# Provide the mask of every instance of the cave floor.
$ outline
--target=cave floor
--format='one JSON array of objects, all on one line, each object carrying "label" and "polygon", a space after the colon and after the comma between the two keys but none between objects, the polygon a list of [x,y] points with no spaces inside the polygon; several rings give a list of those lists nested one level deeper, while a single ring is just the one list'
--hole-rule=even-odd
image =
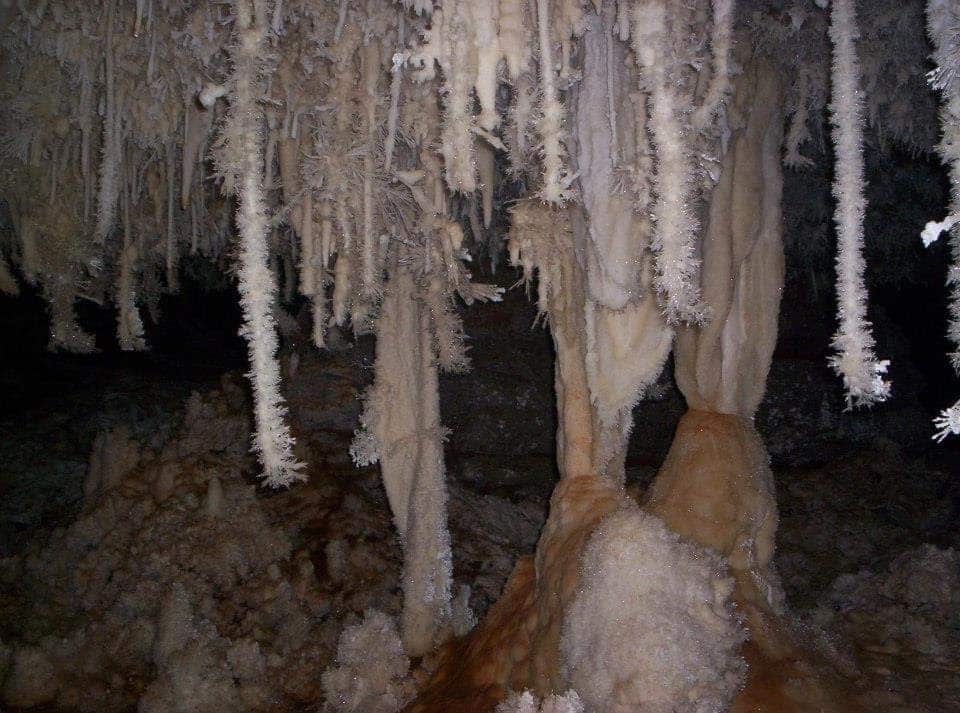
[{"label": "cave floor", "polygon": [[[816,465],[775,464],[781,521],[776,561],[791,610],[813,642],[827,649],[864,690],[864,701],[894,711],[960,711],[960,485],[955,448],[907,454],[889,441],[880,439],[872,448],[857,447]],[[376,468],[354,469],[347,454],[361,391],[369,379],[370,349],[343,349],[325,357],[285,360],[292,415],[302,454],[310,461],[310,481],[286,492],[256,496],[270,526],[287,533],[296,560],[309,563],[318,580],[311,610],[321,623],[312,669],[317,673],[330,663],[341,626],[372,606],[395,616],[399,611],[400,553]],[[101,368],[49,356],[42,368],[47,375],[31,394],[24,389],[0,418],[0,550],[6,574],[32,549],[37,552],[58,528],[68,528],[83,508],[83,481],[95,435],[125,422],[145,449],[159,450],[175,434],[183,403],[191,391],[213,390],[221,379],[216,364],[195,363],[188,368],[160,360],[134,360]],[[470,588],[469,603],[479,617],[496,598],[517,557],[532,551],[544,520],[555,473],[551,452],[506,456],[459,450],[455,432],[447,444],[451,529],[456,583]],[[71,625],[66,621],[23,627],[22,611],[40,612],[29,588],[5,576],[0,583],[0,647]],[[655,471],[652,458],[628,461],[628,486],[639,495]],[[518,407],[503,417],[523,428],[535,416]],[[116,710],[146,683],[127,683]],[[249,459],[234,477],[251,482]],[[316,681],[298,694],[307,699],[317,695]]]}]

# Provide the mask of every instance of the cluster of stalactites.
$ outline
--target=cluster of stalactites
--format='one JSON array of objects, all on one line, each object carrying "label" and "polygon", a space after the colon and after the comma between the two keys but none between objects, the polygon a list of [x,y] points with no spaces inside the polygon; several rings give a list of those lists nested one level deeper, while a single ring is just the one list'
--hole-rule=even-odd
[{"label": "cluster of stalactites", "polygon": [[[599,11],[600,5],[568,0],[487,0],[471,3],[449,1],[435,4],[421,39],[405,59],[416,80],[433,79],[440,68],[444,111],[441,146],[448,188],[468,194],[477,188],[479,144],[507,150],[511,172],[531,177],[537,198],[558,206],[577,198],[568,149],[570,137],[565,99],[580,77],[573,61],[575,40],[587,30],[587,13]],[[667,322],[701,322],[707,314],[699,295],[698,213],[715,176],[719,147],[715,140],[725,119],[723,105],[729,90],[734,13],[733,0],[679,6],[662,0],[623,0],[616,4],[615,40],[632,44],[639,75],[638,130],[650,151],[637,151],[636,166],[624,166],[629,174],[651,180],[654,197],[637,200],[637,210],[654,214],[656,232],[650,246],[654,255],[656,288]],[[506,123],[497,111],[497,86],[510,85]],[[713,60],[701,56],[708,38]],[[611,122],[618,108],[611,106]],[[474,95],[480,110],[474,112]]]},{"label": "cluster of stalactites", "polygon": [[[571,62],[572,39],[584,32],[583,8],[578,0],[477,0],[473,2],[446,1],[433,9],[429,24],[406,58],[417,81],[434,79],[438,66],[441,71],[444,110],[441,147],[447,184],[452,191],[471,193],[478,188],[478,140],[499,151],[507,147],[498,135],[503,119],[497,107],[498,86],[505,82],[512,86],[514,99],[510,113],[514,126],[507,130],[527,154],[528,132],[535,124],[537,137],[529,152],[539,154],[541,180],[538,195],[545,201],[560,204],[574,196],[571,186],[574,177],[569,169],[565,143],[567,138],[561,92],[574,78]],[[539,65],[534,68],[532,47],[538,49]],[[473,112],[474,95],[480,112]]]},{"label": "cluster of stalactites", "polygon": [[[11,10],[0,38],[4,51],[3,116],[5,135],[0,147],[4,160],[0,191],[11,212],[16,241],[10,245],[10,262],[22,280],[38,286],[51,307],[50,349],[78,352],[92,352],[95,341],[77,325],[74,302],[80,297],[99,303],[111,298],[117,312],[117,343],[126,351],[146,348],[140,308],[147,305],[156,319],[160,293],[177,289],[179,256],[184,250],[216,257],[224,253],[229,217],[208,212],[201,167],[214,115],[195,108],[195,93],[203,75],[214,72],[227,32],[217,27],[220,10],[207,4],[186,3],[157,14],[152,3],[78,3],[54,0]],[[4,292],[17,288],[14,272]]]},{"label": "cluster of stalactites", "polygon": [[[255,223],[276,292],[290,301],[296,288],[313,306],[313,341],[322,347],[329,324],[371,329],[380,301],[390,244],[422,245],[420,260],[448,302],[489,297],[489,289],[471,286],[451,192],[481,192],[483,223],[492,221],[495,152],[505,150],[510,172],[522,175],[540,201],[556,206],[575,199],[567,100],[578,80],[575,45],[596,6],[578,0],[386,1],[363,5],[266,2],[261,72],[271,75],[256,100],[264,115],[260,136],[262,189]],[[100,289],[116,296],[118,339],[126,349],[146,347],[139,306],[177,287],[181,256],[186,252],[217,256],[225,253],[231,222],[228,201],[213,203],[207,156],[213,154],[224,194],[240,196],[247,156],[225,137],[232,124],[220,120],[225,106],[236,106],[238,82],[227,58],[237,59],[238,39],[220,10],[206,4],[185,5],[164,18],[139,2],[135,8],[111,1],[94,10],[71,10],[26,18],[34,40],[64,78],[76,67],[76,131],[66,130],[65,149],[43,148],[58,167],[77,160],[77,171],[51,173],[51,206],[69,194],[78,216],[58,227],[49,215],[22,220],[17,267],[47,284],[56,324],[51,342],[63,348],[85,349],[93,344],[76,327],[72,302],[81,284],[106,283]],[[714,0],[710,82],[695,82],[705,37],[691,39],[692,16],[663,2],[623,0],[617,4],[617,42],[640,44],[649,13],[667,15],[652,56],[637,57],[638,143],[651,147],[626,159],[638,165],[623,167],[634,176],[653,176],[635,210],[654,213],[659,238],[652,242],[663,309],[671,320],[700,318],[694,236],[705,149],[699,137],[720,122],[729,72],[730,0]],[[452,366],[465,363],[454,310],[437,311],[440,360]],[[43,23],[79,13],[105,30],[74,48],[75,34]],[[43,264],[51,232],[71,241],[71,269]],[[147,58],[144,80],[156,93],[137,93],[133,56]],[[710,17],[708,0],[699,0],[699,16]],[[114,265],[117,277],[104,281],[103,272]],[[49,182],[42,170],[34,184]]]}]

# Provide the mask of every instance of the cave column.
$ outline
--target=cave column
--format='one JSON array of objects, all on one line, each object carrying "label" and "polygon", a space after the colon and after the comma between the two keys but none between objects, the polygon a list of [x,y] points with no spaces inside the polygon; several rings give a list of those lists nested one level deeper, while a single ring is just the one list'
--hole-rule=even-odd
[{"label": "cave column", "polygon": [[769,457],[752,419],[763,397],[776,340],[780,299],[784,280],[781,203],[782,181],[780,154],[783,115],[779,82],[770,67],[752,66],[738,78],[729,109],[732,136],[717,185],[712,194],[702,248],[702,291],[712,315],[704,325],[679,328],[675,346],[675,377],[690,409],[679,422],[671,449],[647,495],[646,507],[679,533],[726,556],[738,581],[739,597],[765,609],[779,607],[780,590],[770,568],[778,519]]}]

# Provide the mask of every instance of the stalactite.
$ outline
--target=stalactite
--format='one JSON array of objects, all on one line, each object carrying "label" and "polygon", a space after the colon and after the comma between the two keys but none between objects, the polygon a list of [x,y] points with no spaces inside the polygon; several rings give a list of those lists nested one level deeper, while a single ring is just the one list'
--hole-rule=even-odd
[{"label": "stalactite", "polygon": [[183,137],[182,150],[181,189],[180,204],[183,209],[188,208],[193,184],[193,175],[198,162],[202,157],[202,146],[211,128],[212,112],[201,110],[197,105],[197,97],[193,91],[189,91],[186,96],[184,102]]},{"label": "stalactite", "polygon": [[157,34],[156,30],[151,30],[150,47],[147,64],[146,73],[147,81],[151,82],[154,80],[156,72],[156,60]]},{"label": "stalactite", "polygon": [[195,202],[191,202],[189,207],[190,223],[190,234],[191,238],[190,243],[190,254],[193,255],[197,254],[200,249],[200,237],[198,223],[198,207]]},{"label": "stalactite", "polygon": [[297,272],[296,268],[297,260],[294,253],[295,247],[295,239],[290,235],[291,239],[282,252],[283,276],[283,302],[288,305],[292,303],[295,297],[297,281],[295,276]]},{"label": "stalactite", "polygon": [[539,195],[546,203],[561,204],[573,197],[571,186],[572,179],[564,165],[565,152],[563,118],[564,110],[557,93],[549,12],[550,0],[537,0],[538,33],[540,50],[540,74],[541,88],[539,132],[542,142],[543,182]]},{"label": "stalactite", "polygon": [[705,96],[701,104],[695,111],[691,120],[691,126],[694,132],[703,131],[713,120],[730,89],[730,57],[732,49],[732,42],[735,7],[735,0],[713,0],[713,32],[711,40],[713,55],[712,76]]},{"label": "stalactite", "polygon": [[175,174],[175,148],[171,141],[166,146],[166,226],[165,249],[165,266],[167,287],[171,291],[176,291],[178,287],[178,254],[174,216]]},{"label": "stalactite", "polygon": [[283,487],[306,478],[301,471],[304,466],[296,460],[293,451],[294,441],[285,422],[285,405],[279,392],[280,374],[276,353],[278,347],[275,321],[271,313],[276,299],[277,287],[268,266],[267,238],[269,225],[263,193],[264,164],[263,131],[263,113],[258,104],[261,91],[260,76],[265,47],[267,3],[263,0],[240,0],[234,2],[236,45],[232,53],[234,71],[231,115],[225,127],[229,165],[237,172],[239,207],[237,221],[241,239],[239,279],[239,288],[244,317],[243,335],[248,341],[251,366],[249,375],[253,387],[256,430],[253,447],[260,457],[265,483],[271,487]]},{"label": "stalactite", "polygon": [[121,199],[123,218],[123,240],[119,263],[119,271],[116,289],[117,315],[117,338],[120,348],[124,351],[142,351],[147,348],[143,326],[137,305],[136,279],[138,252],[132,234],[130,185],[126,181]]},{"label": "stalactite", "polygon": [[20,239],[21,248],[20,263],[22,273],[28,284],[36,284],[42,265],[38,250],[38,241],[37,229],[31,218],[23,217],[18,231]]},{"label": "stalactite", "polygon": [[340,244],[338,248],[334,271],[334,283],[332,316],[335,323],[339,326],[345,325],[350,305],[350,295],[352,279],[351,274],[351,268],[352,232],[349,219],[342,203],[337,204],[337,223],[341,233]]},{"label": "stalactite", "polygon": [[498,81],[498,66],[502,53],[499,38],[499,7],[498,0],[475,0],[468,4],[471,10],[474,35],[473,39],[477,47],[477,77],[475,83],[475,88],[480,108],[478,123],[480,127],[487,131],[493,132],[500,124],[500,116],[496,107],[496,97]]},{"label": "stalactite", "polygon": [[83,221],[85,225],[89,220],[92,203],[94,181],[93,170],[91,164],[91,147],[93,128],[93,118],[95,112],[91,71],[85,59],[80,68],[81,86],[79,102],[79,118],[81,137],[80,169],[84,187],[83,204]]},{"label": "stalactite", "polygon": [[642,0],[636,5],[633,41],[639,68],[650,98],[649,124],[656,149],[655,185],[657,197],[654,209],[656,232],[652,245],[656,268],[655,282],[668,324],[703,321],[705,306],[701,303],[698,283],[699,264],[695,249],[698,224],[692,205],[693,166],[686,142],[683,121],[689,101],[682,97],[671,79],[670,35],[667,24],[667,4],[662,0]]},{"label": "stalactite", "polygon": [[[357,192],[348,178],[347,170],[354,166],[357,159],[347,151],[355,142],[353,122],[356,75],[354,59],[362,39],[358,27],[351,25],[344,28],[331,53],[333,83],[331,95],[337,103],[337,110],[333,117],[331,136],[334,143],[327,145],[318,140],[317,147],[324,156],[323,210],[327,227],[322,235],[325,263],[335,250],[334,283],[331,309],[333,322],[339,326],[345,325],[351,306],[353,293],[354,231],[351,214],[347,208],[347,197]],[[334,229],[340,234],[334,236]]]},{"label": "stalactite", "polygon": [[421,308],[417,328],[422,409],[416,425],[425,430],[411,495],[412,510],[407,524],[406,547],[413,555],[404,557],[405,604],[402,619],[403,634],[406,648],[412,654],[429,650],[447,635],[451,616],[452,554],[447,521],[447,498],[443,444],[447,433],[440,420],[438,373],[433,347],[429,313]]},{"label": "stalactite", "polygon": [[52,286],[47,287],[49,304],[51,309],[50,324],[50,337],[47,347],[48,351],[64,351],[80,354],[88,354],[96,351],[94,336],[83,331],[77,322],[74,305],[75,295],[75,290],[68,280],[61,278],[57,278]]},{"label": "stalactite", "polygon": [[513,176],[522,176],[531,162],[529,156],[531,152],[531,146],[530,135],[533,129],[537,108],[537,94],[534,81],[530,73],[524,73],[516,80],[513,101],[508,112],[508,126],[506,132],[506,143],[508,148],[509,170]]},{"label": "stalactite", "polygon": [[444,91],[446,95],[441,143],[447,184],[452,191],[471,193],[476,189],[474,135],[474,119],[472,109],[472,93],[476,55],[476,50],[471,37],[466,5],[456,4],[442,12],[435,12],[432,20],[442,28],[439,41],[451,46],[445,52],[442,64],[445,77]]},{"label": "stalactite", "polygon": [[334,41],[337,42],[340,40],[346,22],[348,9],[348,0],[340,0],[337,24],[334,33]]},{"label": "stalactite", "polygon": [[117,0],[105,0],[106,9],[105,72],[105,110],[103,122],[103,134],[96,236],[101,243],[105,240],[113,226],[120,189],[120,172],[122,161],[122,139],[120,135],[120,113],[117,107],[116,89],[114,85],[114,55],[113,44],[114,20]]},{"label": "stalactite", "polygon": [[139,37],[142,31],[142,25],[144,17],[145,6],[149,0],[136,0],[135,5],[135,19],[133,33],[133,37]]},{"label": "stalactite", "polygon": [[269,111],[266,113],[267,127],[268,127],[264,152],[264,167],[263,190],[268,192],[276,188],[274,177],[274,170],[276,162],[277,144],[281,134],[276,125],[276,118],[273,112]]},{"label": "stalactite", "polygon": [[313,231],[313,204],[312,193],[308,192],[305,196],[302,211],[301,225],[298,231],[301,245],[300,256],[299,284],[301,293],[306,296],[314,295],[317,289],[314,240]]},{"label": "stalactite", "polygon": [[9,265],[6,259],[0,253],[0,293],[11,296],[17,296],[19,293],[19,287],[12,273]]},{"label": "stalactite", "polygon": [[321,279],[318,283],[311,301],[312,307],[312,328],[311,332],[312,340],[316,348],[323,349],[326,345],[327,313],[327,309],[325,289]]},{"label": "stalactite", "polygon": [[374,221],[374,201],[373,188],[375,165],[375,154],[379,141],[379,126],[377,120],[378,81],[380,74],[380,48],[378,44],[371,42],[363,48],[362,57],[364,122],[366,131],[366,140],[363,158],[363,191],[362,195],[363,209],[363,230],[361,238],[361,278],[360,283],[363,296],[368,299],[375,299],[379,291],[380,277],[379,273],[378,238]]},{"label": "stalactite", "polygon": [[320,271],[326,270],[329,264],[330,259],[334,253],[335,246],[335,242],[333,234],[333,219],[329,212],[329,205],[325,203],[322,208],[320,244],[319,242],[320,250],[318,265]]},{"label": "stalactite", "polygon": [[785,142],[786,148],[784,159],[784,165],[793,168],[812,166],[814,162],[800,153],[800,146],[811,138],[807,125],[809,114],[809,106],[810,78],[808,72],[801,71],[797,79],[796,106],[790,123]]},{"label": "stalactite", "polygon": [[605,61],[607,112],[607,118],[609,126],[611,160],[614,165],[618,164],[620,156],[618,129],[616,93],[618,89],[616,80],[621,75],[618,71],[616,46],[613,35],[615,29],[611,27],[609,36],[605,36],[604,43],[606,48]]},{"label": "stalactite", "polygon": [[489,228],[492,222],[495,181],[495,156],[492,148],[486,145],[481,145],[478,149],[478,166],[480,181],[482,205],[483,224],[485,228]]},{"label": "stalactite", "polygon": [[860,84],[860,67],[855,44],[858,33],[853,0],[833,0],[830,27],[830,37],[833,45],[832,92],[830,110],[835,150],[835,169],[834,192],[836,203],[834,218],[837,231],[838,248],[836,260],[839,327],[832,344],[837,354],[830,358],[830,364],[843,379],[849,407],[872,404],[886,399],[890,393],[890,384],[883,378],[890,361],[878,361],[874,353],[874,341],[867,315],[867,291],[864,283],[863,224],[866,205],[863,148],[863,94]]},{"label": "stalactite", "polygon": [[[935,48],[933,58],[938,67],[929,75],[931,83],[942,94],[940,116],[942,137],[938,147],[939,154],[949,168],[950,190],[949,216],[940,223],[928,223],[924,233],[924,243],[928,244],[937,238],[942,230],[948,232],[951,259],[946,280],[949,291],[947,336],[954,348],[950,358],[954,370],[960,374],[960,11],[955,4],[946,0],[929,0],[927,7],[927,25],[928,35]],[[932,438],[942,442],[948,435],[960,435],[960,399],[950,407],[943,410],[934,421],[937,431]]]},{"label": "stalactite", "polygon": [[390,105],[387,123],[387,131],[384,143],[384,170],[389,176],[393,164],[400,99],[403,76],[402,70],[407,56],[403,50],[405,39],[405,23],[403,15],[399,13],[397,32],[397,50],[392,57],[390,96]]},{"label": "stalactite", "polygon": [[531,56],[531,47],[527,14],[525,10],[526,6],[526,0],[499,0],[499,44],[506,66],[508,78],[515,83],[521,74],[528,70]]}]

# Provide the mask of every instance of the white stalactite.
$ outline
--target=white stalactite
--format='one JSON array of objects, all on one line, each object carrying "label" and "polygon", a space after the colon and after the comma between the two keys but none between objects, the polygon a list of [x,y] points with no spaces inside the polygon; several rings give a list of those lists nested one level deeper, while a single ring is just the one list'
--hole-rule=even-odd
[{"label": "white stalactite", "polygon": [[544,201],[555,204],[562,204],[573,197],[570,185],[574,177],[569,174],[564,165],[565,152],[563,126],[564,110],[557,93],[549,12],[550,0],[537,0],[538,35],[540,50],[541,110],[539,129],[542,142],[543,184],[538,196]]},{"label": "white stalactite", "polygon": [[476,187],[473,133],[475,121],[472,113],[474,74],[473,60],[476,53],[471,38],[466,6],[457,4],[443,12],[435,12],[432,19],[442,27],[440,41],[451,46],[444,53],[445,60],[443,64],[446,96],[443,126],[441,136],[441,149],[444,160],[446,182],[451,190],[471,194]]},{"label": "white stalactite", "polygon": [[732,49],[735,6],[734,0],[713,0],[713,31],[711,40],[713,61],[712,74],[705,98],[692,117],[691,126],[696,133],[704,130],[714,119],[730,89],[730,58]]},{"label": "white stalactite", "polygon": [[[406,54],[399,48],[392,58],[390,94],[390,106],[387,123],[387,132],[384,141],[384,169],[387,174],[391,173],[394,156],[398,116],[403,75],[402,69],[406,59]],[[403,44],[404,28],[403,16],[401,14],[398,21],[398,46],[402,48]]]},{"label": "white stalactite", "polygon": [[100,179],[98,194],[98,210],[95,236],[100,243],[104,242],[114,225],[120,190],[121,179],[120,175],[123,158],[122,153],[121,114],[117,106],[117,93],[114,84],[113,28],[114,0],[111,0],[106,35],[105,66],[105,113],[103,121],[103,136],[101,156]]},{"label": "white stalactite", "polygon": [[643,0],[636,5],[633,42],[640,71],[650,96],[649,124],[656,150],[655,188],[657,195],[653,213],[655,220],[655,236],[651,244],[655,260],[655,286],[660,296],[665,317],[669,324],[703,322],[705,309],[701,302],[699,284],[699,261],[695,251],[698,223],[692,207],[693,165],[685,137],[690,131],[683,126],[686,102],[671,79],[671,62],[667,21],[668,4],[663,0]]},{"label": "white stalactite", "polygon": [[507,75],[512,82],[516,82],[520,75],[528,69],[531,51],[528,35],[528,29],[525,25],[526,18],[524,10],[525,0],[499,0],[499,44],[506,65]]},{"label": "white stalactite", "polygon": [[301,214],[301,223],[297,231],[300,242],[299,288],[302,295],[309,296],[314,295],[317,288],[317,274],[315,250],[315,241],[313,233],[314,224],[313,217],[313,200],[312,193],[308,191],[304,197]]},{"label": "white stalactite", "polygon": [[363,103],[365,111],[366,147],[363,156],[363,230],[361,238],[361,286],[364,298],[375,300],[380,290],[379,257],[379,242],[374,219],[374,194],[373,189],[375,158],[379,136],[379,126],[377,122],[377,86],[380,73],[380,48],[377,43],[371,42],[362,49],[362,61],[364,82]]},{"label": "white stalactite", "polygon": [[[950,292],[949,298],[947,335],[954,348],[950,356],[955,371],[960,374],[960,8],[951,0],[930,0],[927,7],[927,25],[928,35],[935,48],[933,58],[938,67],[930,74],[931,84],[941,92],[942,104],[940,113],[942,137],[937,150],[948,167],[951,191],[949,214],[942,223],[928,223],[923,236],[925,246],[937,238],[940,231],[948,231],[951,259],[946,281]],[[933,421],[937,431],[932,438],[941,441],[949,435],[960,435],[960,399],[944,411]]]},{"label": "white stalactite", "polygon": [[178,249],[176,234],[174,209],[175,179],[175,161],[174,146],[171,142],[167,144],[166,151],[166,197],[167,201],[166,214],[165,263],[167,287],[170,291],[176,291],[178,287],[178,275],[177,271]]},{"label": "white stalactite", "polygon": [[137,244],[133,241],[130,209],[130,197],[128,189],[122,198],[123,210],[123,239],[116,293],[117,311],[117,339],[122,351],[144,351],[147,347],[144,337],[144,329],[136,302],[136,265],[138,257]]},{"label": "white stalactite", "polygon": [[867,293],[864,281],[863,224],[866,205],[863,147],[864,100],[860,82],[860,68],[855,42],[859,33],[856,23],[854,0],[833,0],[829,33],[833,47],[832,90],[830,109],[835,155],[834,193],[836,201],[834,220],[837,232],[838,248],[836,260],[839,328],[832,342],[837,354],[830,358],[830,364],[843,379],[849,407],[872,404],[886,399],[890,393],[890,384],[883,377],[889,365],[887,360],[879,361],[874,354],[874,342],[867,316]]},{"label": "white stalactite", "polygon": [[473,0],[468,4],[471,10],[475,41],[477,49],[477,74],[475,84],[476,93],[480,107],[479,126],[487,131],[493,131],[500,125],[500,117],[496,107],[496,97],[498,81],[498,66],[502,53],[499,38],[499,0]]},{"label": "white stalactite", "polygon": [[446,521],[446,487],[444,481],[443,442],[445,432],[440,423],[437,367],[430,313],[410,271],[394,262],[387,285],[377,330],[375,382],[367,396],[361,423],[350,452],[357,465],[380,463],[384,485],[404,550],[402,637],[407,654],[420,655],[434,646],[450,618],[452,565],[450,539]]},{"label": "white stalactite", "polygon": [[268,265],[267,237],[270,229],[263,192],[264,166],[263,135],[263,113],[258,104],[262,89],[259,81],[260,59],[265,53],[266,2],[254,0],[252,14],[249,0],[238,0],[234,3],[237,41],[233,54],[235,73],[230,124],[226,129],[238,166],[238,191],[239,207],[237,218],[241,241],[240,248],[239,290],[244,319],[242,333],[248,343],[251,369],[248,375],[253,387],[255,420],[254,449],[258,454],[263,468],[262,476],[269,487],[283,487],[306,478],[301,469],[305,466],[296,460],[293,451],[294,440],[285,421],[286,408],[279,390],[280,372],[276,354],[278,347],[275,322],[272,311],[277,295],[277,287]]},{"label": "white stalactite", "polygon": [[334,272],[333,309],[332,319],[339,327],[346,323],[350,303],[352,280],[351,271],[352,231],[349,217],[346,214],[345,208],[342,203],[337,203],[337,223],[341,231],[341,241],[337,253]]}]

